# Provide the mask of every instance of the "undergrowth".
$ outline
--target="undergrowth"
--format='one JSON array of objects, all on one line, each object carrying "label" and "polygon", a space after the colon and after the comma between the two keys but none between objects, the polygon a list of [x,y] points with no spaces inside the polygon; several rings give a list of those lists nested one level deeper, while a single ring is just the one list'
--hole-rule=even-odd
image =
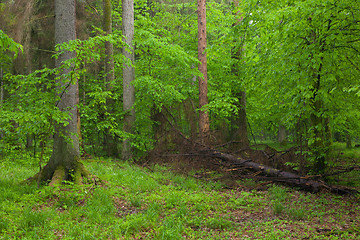
[{"label": "undergrowth", "polygon": [[98,158],[83,162],[88,169],[102,180],[102,184],[78,185],[68,184],[55,187],[24,185],[22,181],[37,172],[37,159],[25,154],[19,154],[18,157],[3,158],[0,163],[0,239],[151,239],[305,239],[360,239],[359,196],[336,196],[325,193],[311,194],[276,185],[272,185],[269,189],[261,191],[250,191],[242,189],[228,189],[220,182],[198,180],[189,176],[175,174],[167,166],[153,165],[147,168],[140,167],[130,163]]}]

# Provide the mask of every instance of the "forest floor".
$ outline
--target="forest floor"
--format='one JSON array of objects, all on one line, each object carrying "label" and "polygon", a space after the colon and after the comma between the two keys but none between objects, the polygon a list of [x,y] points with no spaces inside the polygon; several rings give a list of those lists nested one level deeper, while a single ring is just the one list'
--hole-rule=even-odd
[{"label": "forest floor", "polygon": [[[325,239],[360,239],[360,194],[340,196],[325,192],[314,194],[275,184],[267,180],[260,181],[254,178],[235,178],[215,169],[186,167],[190,162],[179,161],[168,164],[154,160],[139,164],[129,163],[101,158],[88,159],[83,161],[87,168],[94,174],[101,179],[101,183],[78,186],[71,184],[54,187],[21,184],[21,182],[38,171],[38,160],[31,157],[29,153],[19,153],[0,160],[0,239],[170,239]],[[337,181],[346,181],[357,188],[360,181],[359,172],[349,174]],[[342,154],[344,161],[357,157],[353,150],[350,157],[347,152]],[[164,156],[173,161],[174,156]]]}]

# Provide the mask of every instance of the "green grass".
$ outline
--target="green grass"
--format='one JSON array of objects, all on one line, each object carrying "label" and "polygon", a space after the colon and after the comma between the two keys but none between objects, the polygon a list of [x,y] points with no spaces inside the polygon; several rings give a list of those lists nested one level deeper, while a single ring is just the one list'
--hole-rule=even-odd
[{"label": "green grass", "polygon": [[39,188],[35,185],[25,185],[20,182],[38,172],[36,160],[27,155],[18,155],[25,157],[1,159],[0,166],[0,239],[170,239],[317,239],[360,239],[359,197],[336,196],[325,193],[313,194],[301,192],[281,186],[274,185],[266,191],[245,191],[222,188],[223,184],[210,181],[206,182],[173,173],[165,166],[155,165],[149,169],[122,162],[113,162],[109,159],[95,159],[84,162],[87,168],[106,183],[102,185],[93,185],[48,187],[44,186]]}]

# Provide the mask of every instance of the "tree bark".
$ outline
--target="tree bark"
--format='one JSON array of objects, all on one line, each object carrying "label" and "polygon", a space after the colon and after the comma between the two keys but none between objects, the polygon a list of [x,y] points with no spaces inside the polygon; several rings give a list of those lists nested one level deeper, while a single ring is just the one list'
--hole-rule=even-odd
[{"label": "tree bark", "polygon": [[231,131],[230,135],[232,140],[236,140],[237,143],[236,146],[233,146],[234,148],[239,149],[245,148],[249,146],[249,142],[247,128],[246,104],[246,92],[244,91],[240,91],[236,94],[239,101],[238,106],[238,115],[233,117],[234,118],[231,123],[231,124],[236,126],[235,127],[231,127],[230,131]]},{"label": "tree bark", "polygon": [[278,131],[278,142],[282,145],[284,145],[286,142],[286,129],[284,125],[280,125]]},{"label": "tree bark", "polygon": [[[77,93],[78,85],[77,80],[71,79],[71,69],[63,69],[59,76],[56,77],[59,84],[57,91],[60,97],[58,108],[62,111],[68,113],[69,117],[66,124],[60,123],[56,123],[55,130],[53,150],[50,160],[42,170],[38,180],[43,181],[52,180],[51,183],[59,183],[63,180],[71,180],[75,181],[74,177],[76,173],[83,169],[80,161],[79,141],[77,133],[77,117],[78,113],[76,104],[77,98]],[[55,0],[55,43],[60,44],[76,38],[75,21],[75,0]],[[75,52],[70,52],[66,51],[58,57],[55,62],[57,68],[61,67],[64,61],[68,60],[75,57]],[[86,175],[84,171],[82,171],[82,175]]]},{"label": "tree bark", "polygon": [[351,148],[352,146],[352,142],[351,135],[348,133],[347,132],[345,136],[346,140],[346,148]]},{"label": "tree bark", "polygon": [[[106,85],[107,91],[111,91],[113,87],[112,86],[114,79],[114,67],[113,48],[113,44],[107,40],[105,43],[105,71]],[[112,9],[111,0],[103,0],[103,29],[107,35],[112,33]],[[117,156],[117,149],[115,140],[109,129],[106,129],[105,136],[104,135],[105,140],[105,144],[104,148],[108,156]],[[114,102],[111,97],[106,100],[107,110],[112,116],[114,107],[113,108]]]},{"label": "tree bark", "polygon": [[210,125],[209,115],[207,111],[202,109],[206,105],[208,104],[208,98],[207,93],[208,95],[207,78],[207,54],[206,50],[207,46],[206,23],[206,0],[198,0],[198,58],[200,62],[198,68],[202,75],[203,76],[198,78],[199,85],[199,133],[200,139],[202,143],[206,143],[208,140]]},{"label": "tree bark", "polygon": [[[246,91],[239,89],[234,89],[234,94],[236,98],[237,96],[238,102],[237,106],[238,108],[238,114],[231,123],[236,125],[236,130],[231,129],[230,135],[232,140],[237,140],[240,144],[240,146],[235,146],[238,148],[244,148],[249,146],[249,142],[247,130],[246,102]],[[243,51],[243,45],[244,39],[239,38],[235,43],[240,42],[240,47],[236,48],[236,46],[232,51],[231,56],[235,61],[232,67],[231,71],[234,76],[238,79],[240,78],[238,68],[242,67],[239,64],[242,57]],[[234,24],[233,22],[233,27],[237,26],[243,19],[239,11],[235,13],[236,18]],[[234,0],[234,6],[237,7],[239,6],[239,1]]]},{"label": "tree bark", "polygon": [[311,136],[312,140],[308,146],[310,150],[312,155],[312,159],[313,169],[316,173],[322,173],[326,170],[327,164],[328,153],[329,145],[327,145],[325,130],[327,127],[327,123],[323,117],[322,102],[319,98],[318,94],[320,90],[322,63],[320,66],[315,75],[314,73],[313,94],[310,100],[310,105],[312,111],[310,115],[311,127]]},{"label": "tree bark", "polygon": [[[133,131],[135,120],[135,111],[134,107],[135,99],[135,91],[133,83],[135,79],[135,70],[132,64],[134,64],[135,58],[133,42],[134,36],[134,0],[122,0],[122,11],[123,29],[123,33],[125,45],[123,49],[123,53],[126,60],[123,65],[123,108],[125,112],[123,130],[128,133],[132,133]],[[122,157],[124,160],[128,160],[132,158],[131,147],[131,140],[132,139],[128,138],[123,141]]]}]

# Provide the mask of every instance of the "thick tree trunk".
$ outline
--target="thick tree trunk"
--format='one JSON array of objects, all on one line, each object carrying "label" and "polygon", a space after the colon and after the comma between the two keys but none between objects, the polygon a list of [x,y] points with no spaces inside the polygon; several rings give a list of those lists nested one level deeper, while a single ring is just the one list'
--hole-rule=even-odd
[{"label": "thick tree trunk", "polygon": [[[122,3],[123,33],[125,45],[123,49],[123,53],[125,57],[126,61],[123,66],[123,108],[125,112],[124,123],[123,130],[128,133],[132,133],[133,131],[135,120],[135,111],[134,107],[135,99],[135,91],[134,87],[133,82],[135,78],[135,68],[130,64],[134,64],[135,58],[133,42],[134,36],[134,0],[123,0]],[[122,153],[122,157],[124,160],[128,160],[132,158],[131,149],[131,139],[124,139]]]},{"label": "thick tree trunk", "polygon": [[[77,133],[77,119],[78,113],[76,105],[78,84],[76,80],[72,79],[69,74],[72,69],[63,69],[61,75],[57,76],[57,80],[60,84],[57,90],[61,99],[59,101],[58,106],[61,111],[68,113],[69,117],[66,124],[59,123],[55,126],[55,130],[53,150],[50,160],[41,172],[38,180],[43,181],[51,180],[52,178],[51,184],[59,183],[63,180],[68,180],[79,181],[78,175],[87,175],[83,167],[79,161],[80,160],[79,141]],[[55,40],[57,44],[63,43],[76,38],[75,25],[75,0],[55,0]],[[75,52],[63,52],[55,62],[57,68],[61,67],[64,61],[68,60],[75,57]]]},{"label": "thick tree trunk", "polygon": [[208,98],[207,93],[208,95],[207,78],[207,54],[206,50],[207,46],[206,23],[206,0],[198,0],[198,58],[200,62],[198,69],[202,73],[203,77],[199,77],[199,109],[200,107],[199,114],[199,133],[200,139],[202,143],[206,143],[208,140],[209,131],[210,127],[209,115],[207,111],[202,110],[203,107],[208,104]]}]

